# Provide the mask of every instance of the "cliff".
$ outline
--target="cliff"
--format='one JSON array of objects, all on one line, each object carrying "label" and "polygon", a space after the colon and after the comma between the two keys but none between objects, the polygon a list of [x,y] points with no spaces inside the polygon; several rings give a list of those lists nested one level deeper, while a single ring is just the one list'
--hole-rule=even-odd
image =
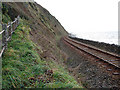
[{"label": "cliff", "polygon": [[78,88],[82,87],[68,72],[65,68],[67,68],[66,67],[63,62],[66,61],[66,54],[60,49],[58,44],[60,40],[61,37],[68,35],[68,34],[58,20],[53,16],[44,8],[40,5],[34,2],[35,3],[28,3],[30,2],[22,3],[12,3],[8,2],[10,3],[2,3],[2,13],[3,11],[2,19],[3,23],[8,23],[9,21],[13,21],[15,17],[20,16],[20,24],[15,31],[12,36],[11,40],[8,44],[8,46],[2,58],[3,63],[2,68],[3,73],[2,79],[3,77],[3,88]]}]

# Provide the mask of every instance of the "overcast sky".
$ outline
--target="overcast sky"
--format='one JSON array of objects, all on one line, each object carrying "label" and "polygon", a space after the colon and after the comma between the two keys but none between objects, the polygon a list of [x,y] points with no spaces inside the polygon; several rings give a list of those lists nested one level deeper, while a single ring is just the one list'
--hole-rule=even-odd
[{"label": "overcast sky", "polygon": [[52,15],[56,17],[67,31],[71,33],[77,34],[83,32],[101,32],[114,31],[118,31],[118,1],[120,0],[34,0],[48,10]]}]

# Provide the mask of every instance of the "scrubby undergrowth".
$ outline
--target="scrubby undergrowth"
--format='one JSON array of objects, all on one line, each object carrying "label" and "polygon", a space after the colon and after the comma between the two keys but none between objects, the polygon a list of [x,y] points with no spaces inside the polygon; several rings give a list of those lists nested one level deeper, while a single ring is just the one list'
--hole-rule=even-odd
[{"label": "scrubby undergrowth", "polygon": [[24,20],[21,20],[21,22],[12,36],[12,39],[8,44],[7,50],[5,52],[2,59],[2,74],[3,82],[2,80],[3,86],[3,88],[82,88],[82,86],[78,86],[80,85],[75,81],[73,77],[69,75],[69,74],[62,66],[55,64],[57,63],[51,60],[47,60],[46,62],[43,58],[42,60],[41,58],[36,50],[36,48],[41,48],[37,46],[37,45],[30,40],[30,37],[29,32],[31,31],[30,27],[26,24]]}]

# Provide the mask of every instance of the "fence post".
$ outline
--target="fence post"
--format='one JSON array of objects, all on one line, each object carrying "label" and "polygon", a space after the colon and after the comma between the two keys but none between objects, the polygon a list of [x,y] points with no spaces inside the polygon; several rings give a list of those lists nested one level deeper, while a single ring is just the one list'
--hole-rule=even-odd
[{"label": "fence post", "polygon": [[17,18],[15,18],[15,30],[17,27]]},{"label": "fence post", "polygon": [[17,18],[18,20],[18,26],[19,24],[19,17],[20,19],[19,15]]},{"label": "fence post", "polygon": [[2,24],[3,31],[4,30],[5,30],[2,34],[2,47],[6,46],[5,47],[7,46],[7,24]]},{"label": "fence post", "polygon": [[12,23],[12,34],[14,31],[14,20]]},{"label": "fence post", "polygon": [[12,37],[13,30],[13,26],[12,22],[10,22],[11,28],[11,35]]},{"label": "fence post", "polygon": [[15,29],[15,22],[13,20],[13,33]]},{"label": "fence post", "polygon": [[8,26],[9,26],[8,29],[8,41],[10,41],[11,33],[11,25],[9,21]]},{"label": "fence post", "polygon": [[18,16],[16,19],[17,25],[18,27]]}]

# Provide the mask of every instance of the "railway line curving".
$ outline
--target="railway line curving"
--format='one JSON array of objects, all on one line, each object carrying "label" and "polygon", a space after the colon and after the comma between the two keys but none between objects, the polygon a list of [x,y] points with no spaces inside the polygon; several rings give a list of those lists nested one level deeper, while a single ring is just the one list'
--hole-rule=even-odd
[{"label": "railway line curving", "polygon": [[90,57],[94,58],[94,59],[97,65],[98,63],[99,65],[100,66],[101,66],[105,68],[105,69],[111,73],[112,73],[112,75],[120,76],[120,56],[112,53],[110,53],[106,51],[100,49],[93,46],[88,45],[77,41],[69,38],[67,37],[65,37],[63,38],[64,42],[65,42],[72,47],[76,48],[76,49],[85,53],[85,55],[86,53],[88,57]]}]

